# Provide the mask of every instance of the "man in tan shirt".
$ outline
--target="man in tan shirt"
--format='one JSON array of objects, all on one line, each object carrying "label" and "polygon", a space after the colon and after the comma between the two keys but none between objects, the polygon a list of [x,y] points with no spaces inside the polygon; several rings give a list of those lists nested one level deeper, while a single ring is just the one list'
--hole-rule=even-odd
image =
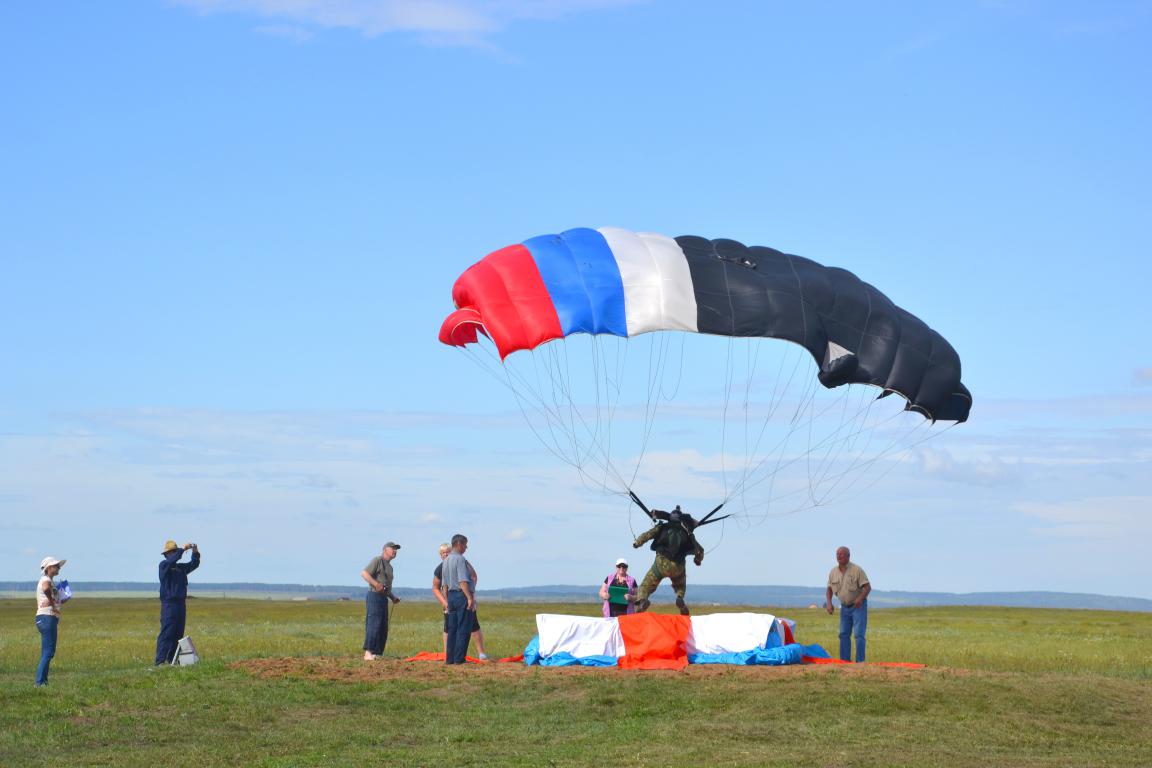
[{"label": "man in tan shirt", "polygon": [[832,599],[834,593],[841,603],[839,636],[840,644],[840,660],[851,661],[851,640],[854,635],[856,642],[856,662],[863,662],[865,658],[865,636],[867,625],[867,598],[871,591],[871,587],[868,577],[862,568],[850,561],[850,551],[848,547],[842,546],[836,550],[837,565],[831,569],[828,579],[825,608],[829,614],[834,614]]}]

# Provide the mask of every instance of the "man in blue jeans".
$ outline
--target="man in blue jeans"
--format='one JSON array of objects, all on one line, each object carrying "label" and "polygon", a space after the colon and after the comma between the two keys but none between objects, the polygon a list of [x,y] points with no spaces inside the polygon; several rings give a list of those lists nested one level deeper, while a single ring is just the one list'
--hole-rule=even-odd
[{"label": "man in blue jeans", "polygon": [[442,564],[442,582],[447,590],[447,631],[445,660],[448,665],[465,663],[468,644],[472,629],[475,607],[475,585],[472,578],[473,571],[464,555],[468,547],[468,539],[460,533],[451,538],[451,551]]},{"label": "man in blue jeans", "polygon": [[851,646],[852,636],[856,641],[856,662],[864,662],[866,645],[865,638],[867,626],[867,598],[871,590],[871,586],[868,577],[862,568],[850,561],[850,551],[848,547],[842,546],[836,550],[837,565],[831,569],[828,579],[825,608],[830,615],[834,613],[832,598],[834,593],[840,601],[841,609],[839,634],[840,646],[840,660],[851,661]]},{"label": "man in blue jeans", "polygon": [[371,661],[378,659],[383,655],[389,632],[389,608],[402,600],[392,593],[394,574],[391,562],[396,557],[401,545],[390,540],[384,546],[381,555],[373,557],[361,572],[361,576],[368,584],[370,588],[366,595],[366,610],[364,650],[364,660]]}]

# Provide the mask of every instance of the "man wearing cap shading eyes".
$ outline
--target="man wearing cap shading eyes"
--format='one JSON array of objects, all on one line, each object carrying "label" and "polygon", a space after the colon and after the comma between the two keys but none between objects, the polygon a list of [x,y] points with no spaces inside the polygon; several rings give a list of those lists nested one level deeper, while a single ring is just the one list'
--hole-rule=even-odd
[{"label": "man wearing cap shading eyes", "polygon": [[390,605],[400,602],[400,598],[392,594],[393,576],[392,562],[401,546],[389,540],[384,546],[381,555],[373,557],[360,574],[370,587],[366,597],[366,612],[364,650],[364,660],[371,661],[380,657],[383,653],[387,640],[389,625],[389,609]]},{"label": "man wearing cap shading eyes", "polygon": [[[164,558],[159,565],[160,596],[161,606],[161,627],[157,638],[155,664],[160,665],[171,662],[175,654],[179,640],[184,636],[186,621],[186,601],[188,586],[188,574],[199,567],[201,558],[200,552],[196,543],[187,543],[181,547],[173,540],[168,540],[165,544],[162,554]],[[192,550],[191,562],[183,563],[179,562],[184,553],[188,549]]]}]

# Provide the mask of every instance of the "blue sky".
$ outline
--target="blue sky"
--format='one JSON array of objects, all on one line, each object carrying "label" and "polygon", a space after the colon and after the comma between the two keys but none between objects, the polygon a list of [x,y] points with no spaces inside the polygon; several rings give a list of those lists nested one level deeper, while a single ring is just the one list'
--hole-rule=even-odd
[{"label": "blue sky", "polygon": [[[171,0],[124,3],[6,3],[0,10],[0,180],[0,350],[0,579],[32,579],[44,554],[66,557],[72,580],[151,580],[164,539],[197,540],[206,555],[198,580],[350,583],[387,538],[402,542],[397,584],[428,584],[437,544],[458,530],[469,534],[482,587],[597,581],[644,523],[620,498],[583,487],[575,471],[540,448],[508,392],[436,337],[457,275],[491,250],[536,235],[584,225],[741,239],[850,269],[946,336],[959,351],[975,402],[970,421],[914,448],[867,490],[837,504],[764,520],[740,519],[704,530],[710,557],[689,578],[704,583],[822,584],[837,546],[848,543],[879,589],[964,591],[1046,589],[1152,597],[1144,560],[1152,528],[1152,349],[1146,293],[1150,277],[1152,8],[1141,2],[833,3],[811,8],[775,2]],[[668,456],[701,468],[715,463],[702,420],[666,413],[643,497],[658,507],[693,498]]]}]

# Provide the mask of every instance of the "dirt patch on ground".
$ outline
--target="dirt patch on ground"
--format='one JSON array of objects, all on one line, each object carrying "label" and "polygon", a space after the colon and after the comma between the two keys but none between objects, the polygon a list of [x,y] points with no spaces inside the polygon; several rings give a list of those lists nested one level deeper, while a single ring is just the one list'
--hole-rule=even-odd
[{"label": "dirt patch on ground", "polygon": [[[575,667],[530,667],[518,662],[489,662],[450,666],[434,661],[407,661],[399,659],[384,659],[368,662],[356,658],[336,657],[305,657],[301,658],[263,658],[234,662],[228,667],[263,678],[293,678],[354,683],[384,682],[396,679],[439,681],[505,679],[537,675],[560,676],[585,675],[686,675],[703,679],[736,675],[754,678],[790,678],[798,676],[814,676],[843,675],[868,678],[887,678],[921,673],[925,670],[869,665],[794,665],[778,667],[761,666],[691,665],[682,670],[623,670],[615,668]],[[963,674],[964,670],[937,670],[933,671]]]}]

